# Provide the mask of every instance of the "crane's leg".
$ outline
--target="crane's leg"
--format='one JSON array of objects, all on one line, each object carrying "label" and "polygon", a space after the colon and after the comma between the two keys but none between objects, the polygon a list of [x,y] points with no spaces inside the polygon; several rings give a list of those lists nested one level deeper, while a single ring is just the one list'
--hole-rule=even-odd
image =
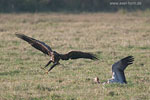
[{"label": "crane's leg", "polygon": [[48,72],[52,70],[55,66],[59,64],[60,63],[54,63],[49,69],[46,73],[48,74]]},{"label": "crane's leg", "polygon": [[42,67],[40,68],[44,69],[53,61],[50,60],[45,66],[44,68]]}]

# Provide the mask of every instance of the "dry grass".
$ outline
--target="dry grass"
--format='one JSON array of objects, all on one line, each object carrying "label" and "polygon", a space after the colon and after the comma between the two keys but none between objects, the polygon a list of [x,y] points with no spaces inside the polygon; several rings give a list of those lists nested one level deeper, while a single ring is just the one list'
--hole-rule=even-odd
[{"label": "dry grass", "polygon": [[[0,100],[69,100],[140,100],[150,100],[150,87],[149,89],[150,81],[150,60],[149,62],[150,54],[150,21],[149,16],[138,12],[139,13],[128,13],[124,14],[118,13],[93,13],[73,14],[53,13],[45,14],[47,13],[31,14],[0,14]],[[55,50],[62,53],[65,53],[71,50],[79,50],[96,53],[100,60],[98,61],[93,61],[81,59],[77,60],[61,61],[64,66],[58,66],[51,71],[48,75],[45,75],[43,70],[40,69],[40,67],[45,65],[48,61],[49,57],[36,50],[23,41],[15,37],[14,33],[22,33],[40,40],[43,41],[49,45]],[[102,82],[106,81],[109,78],[111,78],[111,65],[116,61],[123,57],[127,56],[132,55],[135,57],[135,61],[133,65],[130,66],[125,70],[128,83],[127,85],[113,84],[105,85],[105,86],[93,83],[93,77],[99,77]]]}]

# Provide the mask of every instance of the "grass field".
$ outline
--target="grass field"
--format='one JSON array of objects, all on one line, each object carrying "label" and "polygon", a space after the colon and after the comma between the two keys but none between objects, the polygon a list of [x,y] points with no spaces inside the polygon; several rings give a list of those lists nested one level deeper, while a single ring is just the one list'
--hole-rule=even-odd
[{"label": "grass field", "polygon": [[[0,100],[150,100],[150,17],[149,19],[150,14],[140,12],[130,13],[120,13],[87,13],[77,14],[57,13],[53,13],[45,14],[47,13],[29,14],[0,14]],[[55,50],[61,53],[65,53],[72,50],[79,50],[87,52],[92,52],[98,56],[99,60],[97,61],[93,61],[85,59],[72,60],[66,61],[60,61],[64,66],[60,65],[56,67],[47,75],[40,67],[44,67],[45,64],[49,61],[49,57],[37,50],[32,47],[27,43],[21,40],[15,36],[15,33],[22,33],[45,42]],[[111,78],[111,65],[122,58],[130,55],[133,55],[135,58],[134,64],[129,66],[125,71],[128,84],[124,85],[118,84],[109,84],[105,85],[99,84],[95,84],[92,78],[99,77],[101,82],[107,81],[107,79]]]}]

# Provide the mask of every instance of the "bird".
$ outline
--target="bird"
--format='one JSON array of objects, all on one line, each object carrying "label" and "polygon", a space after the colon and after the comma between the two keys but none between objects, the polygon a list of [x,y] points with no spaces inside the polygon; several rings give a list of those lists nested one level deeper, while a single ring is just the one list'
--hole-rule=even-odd
[{"label": "bird", "polygon": [[44,68],[42,66],[42,69],[44,69],[50,64],[53,63],[53,64],[46,73],[48,74],[48,72],[52,70],[55,66],[60,64],[59,61],[62,60],[77,59],[82,58],[94,60],[98,60],[98,58],[93,53],[78,51],[71,51],[65,54],[61,54],[57,52],[52,50],[50,46],[49,46],[43,42],[30,37],[23,34],[15,34],[17,37],[29,43],[30,45],[38,50],[39,50],[45,54],[49,56],[50,56],[50,60],[49,61],[44,67]]},{"label": "bird", "polygon": [[124,71],[127,67],[129,65],[133,64],[134,58],[133,56],[128,56],[124,58],[123,58],[120,60],[116,62],[112,65],[112,78],[107,81],[107,83],[116,83],[127,84],[127,83]]}]

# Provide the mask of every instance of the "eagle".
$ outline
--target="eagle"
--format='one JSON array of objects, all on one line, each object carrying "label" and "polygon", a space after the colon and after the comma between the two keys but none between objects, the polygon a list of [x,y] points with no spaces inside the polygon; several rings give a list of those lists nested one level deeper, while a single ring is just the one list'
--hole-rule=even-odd
[{"label": "eagle", "polygon": [[43,42],[27,36],[23,34],[15,34],[17,37],[29,43],[30,45],[38,50],[39,50],[45,54],[49,56],[50,56],[50,60],[49,61],[45,66],[45,67],[42,68],[45,69],[49,64],[53,63],[53,64],[46,73],[47,73],[52,70],[55,66],[60,64],[59,61],[62,60],[77,59],[82,58],[94,60],[98,60],[98,59],[94,54],[86,52],[78,51],[71,51],[65,54],[61,54],[57,52],[52,50],[50,46],[49,46]]}]

